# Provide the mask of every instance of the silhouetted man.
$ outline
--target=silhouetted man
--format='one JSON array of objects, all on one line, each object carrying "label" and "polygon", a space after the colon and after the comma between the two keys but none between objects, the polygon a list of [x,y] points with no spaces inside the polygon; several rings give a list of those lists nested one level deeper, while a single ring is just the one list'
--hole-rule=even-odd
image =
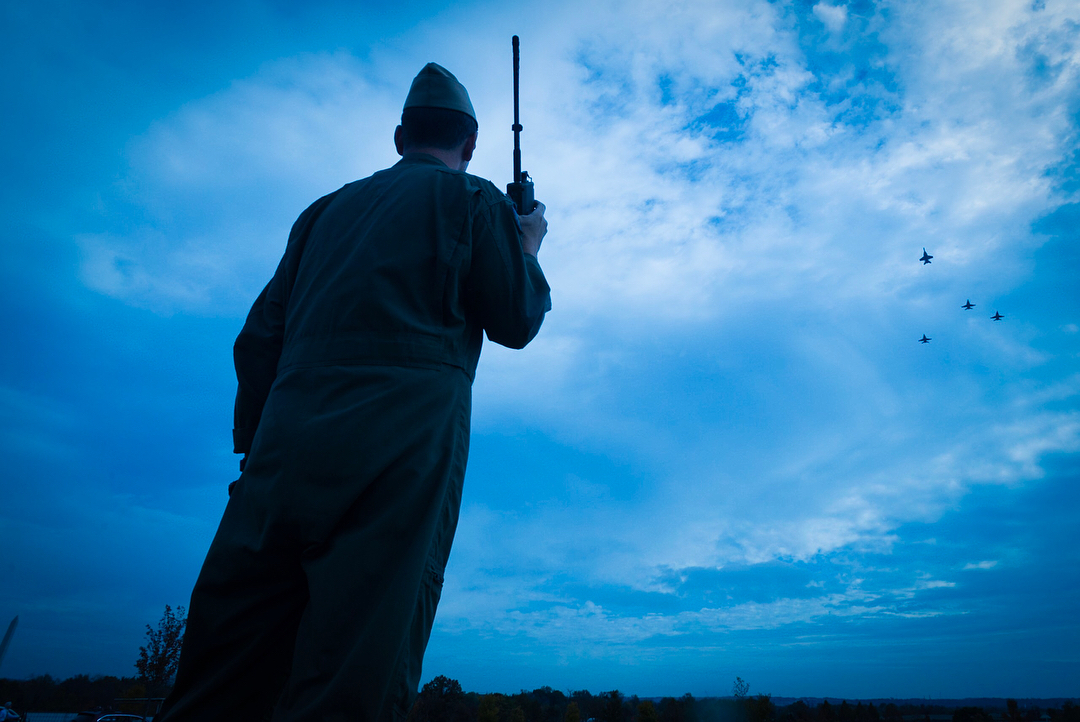
[{"label": "silhouetted man", "polygon": [[401,162],[316,201],[295,222],[281,263],[252,308],[234,347],[238,384],[233,449],[247,456],[193,592],[176,684],[156,722],[260,720],[319,722],[404,719],[415,696],[459,510],[469,439],[472,382],[485,332],[493,342],[523,348],[536,334],[550,305],[549,288],[536,258],[546,227],[543,205],[519,219],[510,200],[491,183],[464,172],[476,146],[476,116],[465,89],[447,70],[430,63],[414,79],[394,138]]}]

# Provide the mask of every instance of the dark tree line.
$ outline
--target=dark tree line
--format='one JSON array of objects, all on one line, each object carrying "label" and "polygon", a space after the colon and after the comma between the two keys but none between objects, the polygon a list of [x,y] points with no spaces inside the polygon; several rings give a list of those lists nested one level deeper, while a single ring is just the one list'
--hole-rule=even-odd
[{"label": "dark tree line", "polygon": [[[1043,712],[1037,708],[1021,708],[1011,699],[1006,710],[987,711],[980,707],[949,707],[937,705],[908,705],[841,702],[835,705],[826,700],[814,706],[802,701],[778,708],[769,695],[749,696],[747,687],[736,684],[734,697],[696,699],[689,694],[657,700],[627,696],[616,690],[595,694],[583,689],[566,693],[546,687],[510,695],[465,692],[456,680],[441,676],[424,685],[408,722],[585,722],[592,719],[602,722],[921,722],[933,716],[953,716],[953,722],[1037,722]],[[1080,708],[1067,701],[1061,709],[1046,710],[1052,722],[1080,722]]]},{"label": "dark tree line", "polygon": [[585,722],[590,719],[606,722],[757,722],[754,718],[739,712],[748,705],[738,700],[694,699],[689,693],[679,698],[667,697],[656,702],[625,695],[617,690],[593,694],[587,690],[565,692],[544,687],[511,695],[466,693],[457,681],[441,676],[424,685],[409,717],[409,722]]},{"label": "dark tree line", "polygon": [[899,707],[894,704],[883,705],[879,708],[872,703],[864,705],[861,701],[853,705],[844,700],[838,705],[831,704],[824,699],[819,705],[812,707],[800,700],[783,708],[777,718],[783,722],[900,722],[904,716]]},{"label": "dark tree line", "polygon": [[10,701],[17,712],[31,711],[38,712],[72,712],[100,707],[106,709],[114,708],[116,699],[145,697],[145,687],[134,677],[97,676],[79,675],[61,681],[48,675],[44,675],[24,680],[0,679],[0,703]]},{"label": "dark tree line", "polygon": [[[566,693],[547,686],[510,695],[465,692],[458,681],[440,675],[424,686],[409,717],[409,722],[584,722],[593,719],[603,722],[920,722],[951,715],[952,722],[1038,722],[1045,711],[1051,722],[1080,722],[1080,706],[1068,701],[1059,708],[1020,707],[1015,700],[1008,700],[1005,709],[989,709],[974,706],[954,707],[924,704],[908,705],[841,702],[835,705],[826,700],[814,705],[799,701],[778,708],[768,695],[751,696],[743,689],[741,695],[725,698],[666,697],[658,700],[625,695],[616,690],[595,694],[583,689]],[[136,677],[95,676],[79,675],[62,681],[47,675],[25,680],[0,679],[0,700],[11,700],[17,711],[68,712],[97,707],[125,709],[115,700],[147,697],[146,680]],[[132,705],[130,711],[141,713],[142,703]]]},{"label": "dark tree line", "polygon": [[689,693],[678,698],[668,697],[657,700],[643,700],[636,696],[627,696],[617,690],[593,694],[587,690],[564,692],[545,687],[510,695],[465,693],[457,681],[439,676],[424,686],[410,715],[409,722],[585,722],[592,719],[602,722],[769,722],[776,720],[775,709],[767,695],[729,699],[710,698],[697,700]]}]

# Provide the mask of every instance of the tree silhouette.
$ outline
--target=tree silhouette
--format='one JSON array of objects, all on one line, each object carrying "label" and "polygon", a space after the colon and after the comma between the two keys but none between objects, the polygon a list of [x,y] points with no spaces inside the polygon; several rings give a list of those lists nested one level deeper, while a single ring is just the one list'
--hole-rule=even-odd
[{"label": "tree silhouette", "polygon": [[499,717],[497,700],[494,694],[487,694],[482,697],[479,704],[478,713],[478,722],[498,722]]},{"label": "tree silhouette", "polygon": [[953,722],[992,722],[992,718],[983,708],[974,706],[966,706],[955,709],[953,713]]},{"label": "tree silhouette", "polygon": [[903,719],[903,717],[898,707],[895,703],[889,702],[882,709],[882,716],[889,722],[898,722]]},{"label": "tree silhouette", "polygon": [[770,695],[760,694],[755,697],[744,700],[748,722],[771,722],[775,717],[775,707],[771,700]]},{"label": "tree silhouette", "polygon": [[1080,706],[1076,705],[1071,701],[1064,702],[1060,711],[1054,716],[1055,722],[1080,722]]},{"label": "tree silhouette", "polygon": [[637,710],[637,722],[659,722],[659,719],[655,705],[651,700],[645,700],[638,705]]},{"label": "tree silhouette", "polygon": [[564,719],[564,722],[581,722],[581,716],[579,707],[577,703],[571,700],[567,706]]},{"label": "tree silhouette", "polygon": [[409,715],[409,720],[416,722],[468,722],[470,715],[466,697],[458,681],[441,675],[424,685]]},{"label": "tree silhouette", "polygon": [[186,609],[179,605],[174,612],[170,606],[166,605],[165,610],[156,630],[146,624],[147,645],[140,648],[140,655],[135,664],[140,679],[150,695],[162,695],[172,682],[175,675],[179,659],[186,622]]},{"label": "tree silhouette", "polygon": [[577,690],[571,692],[570,696],[572,701],[577,705],[581,719],[586,720],[591,717],[595,717],[599,712],[599,708],[602,702],[602,698],[594,696],[587,690]]},{"label": "tree silhouette", "polygon": [[689,692],[677,699],[670,697],[663,698],[658,706],[657,712],[661,722],[698,722],[698,713],[695,700]]},{"label": "tree silhouette", "polygon": [[604,722],[623,722],[623,709],[623,695],[617,690],[612,691],[601,695],[601,697],[606,698],[602,711],[600,719]]},{"label": "tree silhouette", "polygon": [[798,722],[809,722],[812,716],[810,707],[803,700],[798,700],[787,707],[787,716]]},{"label": "tree silhouette", "polygon": [[741,699],[747,696],[749,689],[749,684],[740,677],[736,677],[735,681],[734,681],[732,690],[733,696],[737,699]]}]

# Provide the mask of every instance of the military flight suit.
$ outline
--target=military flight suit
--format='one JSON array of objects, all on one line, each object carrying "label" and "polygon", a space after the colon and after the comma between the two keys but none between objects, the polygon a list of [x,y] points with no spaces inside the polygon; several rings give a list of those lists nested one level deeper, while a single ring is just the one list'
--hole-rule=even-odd
[{"label": "military flight suit", "polygon": [[268,719],[285,722],[402,720],[414,699],[458,515],[469,442],[472,384],[484,334],[497,343],[520,349],[535,336],[550,305],[549,288],[536,258],[523,253],[520,228],[510,202],[491,182],[449,168],[431,155],[407,154],[398,164],[318,200],[297,219],[277,271],[256,301],[234,346],[238,388],[235,410],[234,451],[249,454],[194,589],[176,686],[157,722]]}]

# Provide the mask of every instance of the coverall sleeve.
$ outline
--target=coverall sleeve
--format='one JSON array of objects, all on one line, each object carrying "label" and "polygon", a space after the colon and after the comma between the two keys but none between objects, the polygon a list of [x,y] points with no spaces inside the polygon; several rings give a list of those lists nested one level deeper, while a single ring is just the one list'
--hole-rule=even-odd
[{"label": "coverall sleeve", "polygon": [[233,453],[248,453],[271,388],[276,378],[278,362],[282,351],[288,301],[308,236],[317,218],[336,194],[330,194],[317,201],[304,211],[293,225],[285,252],[273,276],[254,303],[233,346],[234,363],[238,384],[234,410]]},{"label": "coverall sleeve", "polygon": [[522,235],[512,204],[506,198],[478,209],[474,217],[472,260],[469,279],[470,303],[490,340],[510,348],[521,349],[533,339],[539,330],[546,312],[551,309],[550,288],[537,259],[523,252]]}]

